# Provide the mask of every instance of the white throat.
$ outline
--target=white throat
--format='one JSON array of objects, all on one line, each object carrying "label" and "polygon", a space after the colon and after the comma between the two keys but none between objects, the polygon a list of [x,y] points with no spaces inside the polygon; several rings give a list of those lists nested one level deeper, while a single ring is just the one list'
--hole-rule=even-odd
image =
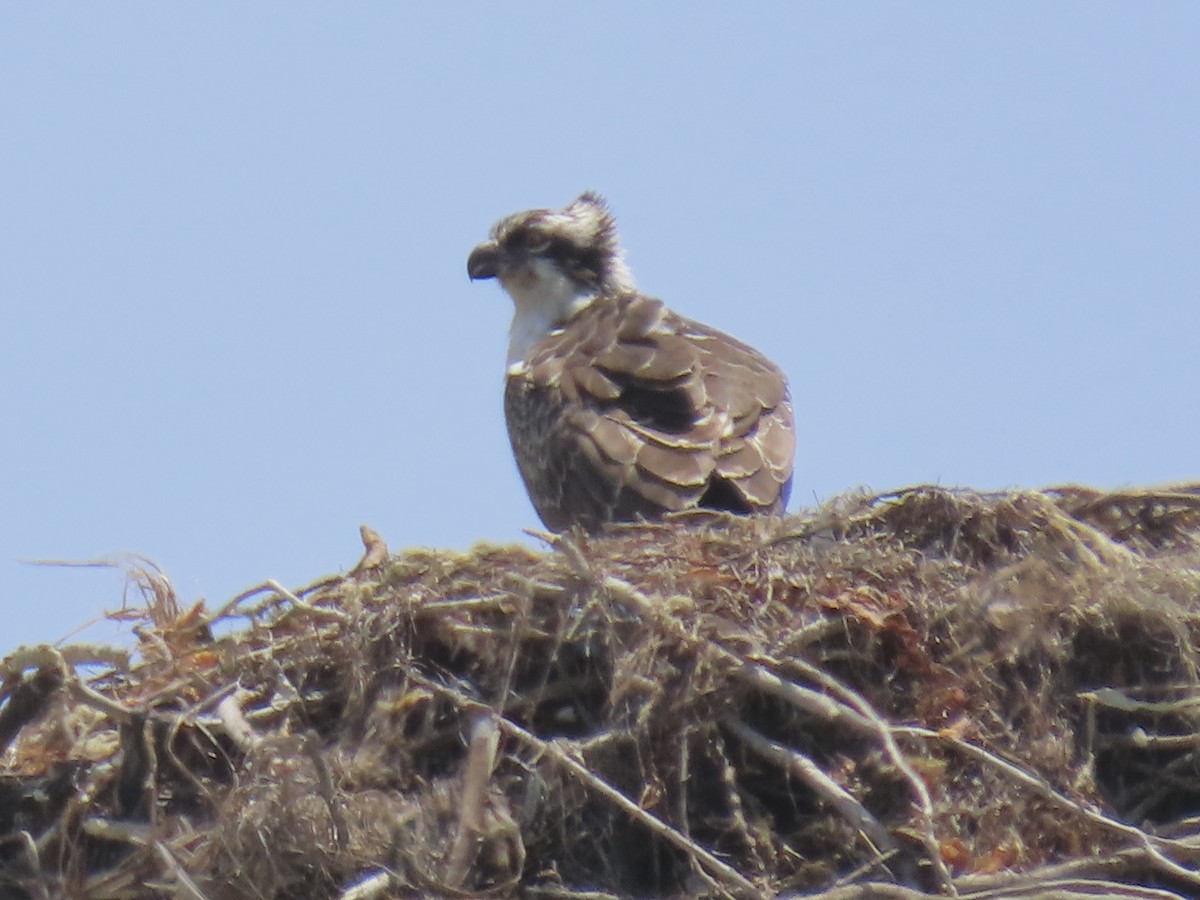
[{"label": "white throat", "polygon": [[514,313],[509,332],[510,339],[507,360],[510,369],[524,360],[535,344],[592,302],[596,294],[581,291],[557,266],[545,259],[534,259],[527,265],[502,277],[501,283],[514,302]]}]

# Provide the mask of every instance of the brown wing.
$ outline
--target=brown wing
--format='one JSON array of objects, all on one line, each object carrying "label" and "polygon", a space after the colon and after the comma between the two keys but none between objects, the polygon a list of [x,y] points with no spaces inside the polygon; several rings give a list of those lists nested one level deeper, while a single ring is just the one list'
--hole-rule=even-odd
[{"label": "brown wing", "polygon": [[670,313],[657,299],[631,294],[596,300],[562,329],[540,341],[523,365],[510,372],[506,389],[506,412],[514,451],[533,504],[548,527],[559,531],[576,522],[592,529],[607,521],[652,518],[667,512],[702,506],[744,512],[781,512],[787,500],[794,447],[792,412],[784,378],[778,369],[757,351],[717,331]]}]

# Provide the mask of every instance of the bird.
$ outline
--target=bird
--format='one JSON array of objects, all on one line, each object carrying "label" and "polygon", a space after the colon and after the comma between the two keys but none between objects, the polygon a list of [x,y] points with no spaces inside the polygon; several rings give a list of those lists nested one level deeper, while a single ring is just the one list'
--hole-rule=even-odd
[{"label": "bird", "polygon": [[754,348],[718,330],[682,316],[637,288],[624,256],[613,213],[602,196],[588,190],[561,210],[534,208],[501,218],[467,257],[469,279],[497,279],[514,304],[505,374],[504,409],[513,454],[532,505],[548,530],[561,533],[577,525],[587,533],[600,531],[607,523],[662,519],[666,514],[701,508],[741,514],[783,514],[790,493],[796,438],[788,383],[781,369]]}]

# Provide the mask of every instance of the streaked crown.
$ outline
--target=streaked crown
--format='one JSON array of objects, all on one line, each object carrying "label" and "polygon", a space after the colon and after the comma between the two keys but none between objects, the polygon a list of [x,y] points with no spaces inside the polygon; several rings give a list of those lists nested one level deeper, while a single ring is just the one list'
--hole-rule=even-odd
[{"label": "streaked crown", "polygon": [[593,192],[585,192],[563,210],[536,209],[515,213],[502,219],[491,228],[490,240],[475,248],[468,261],[468,272],[472,278],[504,277],[505,273],[540,259],[549,262],[575,285],[579,293],[619,293],[633,289],[633,279],[625,263],[616,230],[614,216],[601,196]]}]

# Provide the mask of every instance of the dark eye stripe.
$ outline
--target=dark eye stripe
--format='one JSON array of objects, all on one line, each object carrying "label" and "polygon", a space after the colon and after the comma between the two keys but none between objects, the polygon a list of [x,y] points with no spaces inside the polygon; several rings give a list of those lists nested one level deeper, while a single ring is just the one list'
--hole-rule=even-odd
[{"label": "dark eye stripe", "polygon": [[516,253],[542,257],[554,261],[561,270],[583,284],[597,284],[601,279],[605,255],[600,247],[582,247],[565,238],[549,235],[540,229],[528,224],[521,224],[503,237],[503,241],[509,250]]},{"label": "dark eye stripe", "polygon": [[544,255],[558,263],[561,269],[579,281],[585,283],[594,284],[599,281],[604,257],[598,248],[580,247],[568,240],[551,240]]}]

